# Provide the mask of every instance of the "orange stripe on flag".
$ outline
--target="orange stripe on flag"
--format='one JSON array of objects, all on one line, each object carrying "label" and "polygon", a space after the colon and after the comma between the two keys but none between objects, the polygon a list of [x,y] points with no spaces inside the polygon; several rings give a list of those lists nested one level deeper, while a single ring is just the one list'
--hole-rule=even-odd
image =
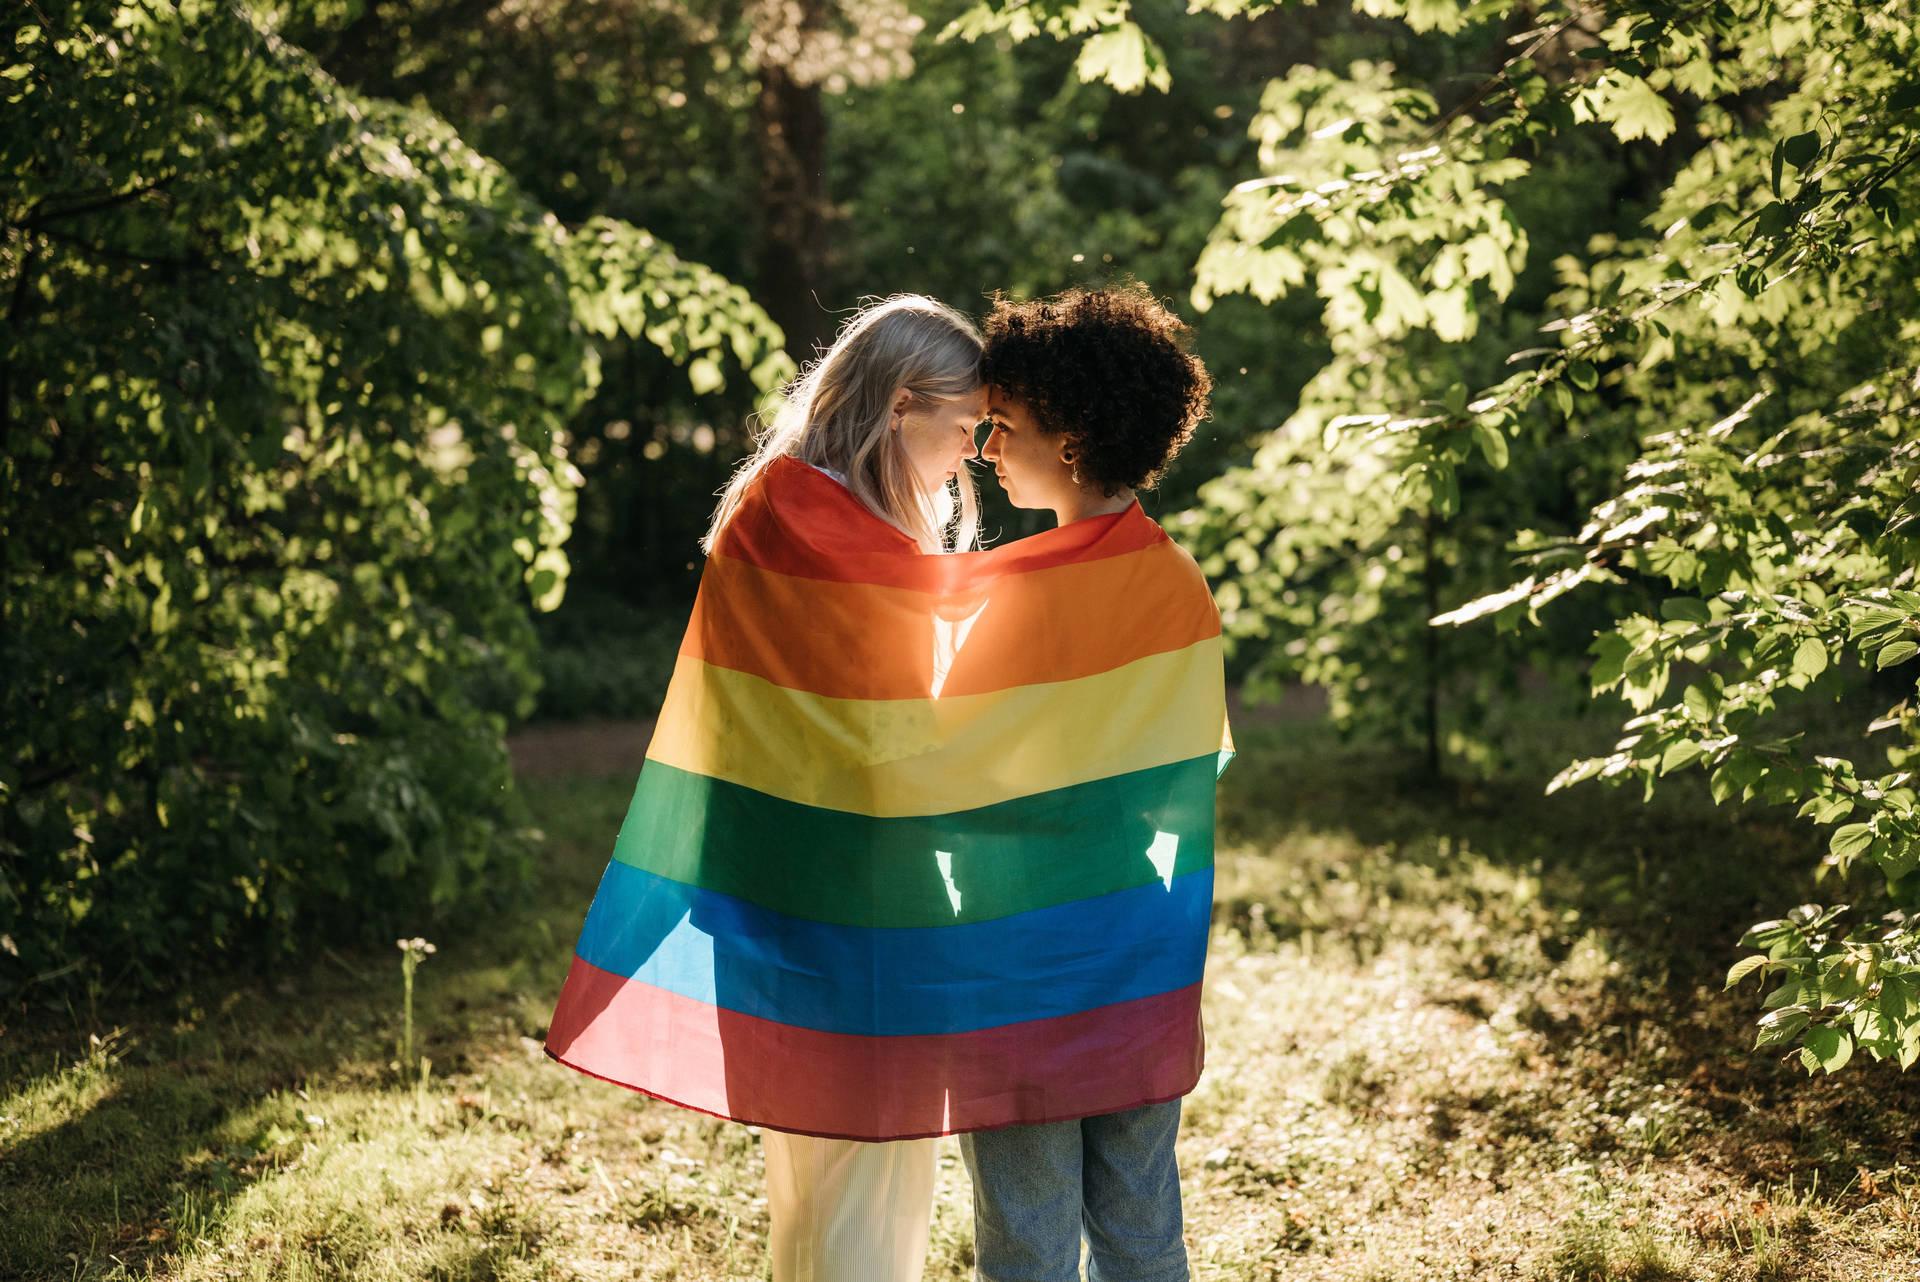
[{"label": "orange stripe on flag", "polygon": [[[918,699],[993,692],[1023,685],[1060,682],[1105,672],[1150,655],[1173,651],[1220,634],[1218,616],[1188,556],[1170,542],[1090,562],[1055,566],[1009,576],[989,588],[936,594],[900,587],[825,581],[780,574],[725,555],[711,558],[681,653],[715,666],[751,674],[788,688],[847,699]],[[808,637],[781,636],[776,621],[806,619]]]}]

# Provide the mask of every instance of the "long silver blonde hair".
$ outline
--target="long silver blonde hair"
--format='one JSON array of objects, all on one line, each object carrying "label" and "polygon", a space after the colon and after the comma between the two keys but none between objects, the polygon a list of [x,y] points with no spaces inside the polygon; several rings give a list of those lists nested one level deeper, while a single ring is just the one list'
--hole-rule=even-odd
[{"label": "long silver blonde hair", "polygon": [[927,552],[970,549],[978,542],[978,498],[964,465],[951,482],[930,493],[921,486],[911,467],[899,433],[890,429],[896,395],[904,388],[911,408],[924,408],[976,392],[980,385],[981,336],[970,319],[939,301],[919,295],[897,295],[866,305],[843,326],[831,347],[786,388],[785,401],[723,492],[701,546],[710,553],[750,487],[775,459],[786,455],[842,475],[848,488],[874,513],[909,535]]}]

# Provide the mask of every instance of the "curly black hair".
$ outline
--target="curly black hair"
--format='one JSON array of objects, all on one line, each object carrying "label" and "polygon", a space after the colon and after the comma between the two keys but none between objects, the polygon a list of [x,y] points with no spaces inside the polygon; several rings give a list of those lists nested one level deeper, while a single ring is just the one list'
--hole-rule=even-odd
[{"label": "curly black hair", "polygon": [[1153,488],[1206,413],[1211,380],[1202,362],[1187,350],[1188,328],[1142,284],[1133,282],[1103,289],[1077,288],[1052,298],[1020,302],[996,299],[986,322],[982,380],[1023,405],[1047,435],[1068,437],[1080,476],[1106,493]]}]

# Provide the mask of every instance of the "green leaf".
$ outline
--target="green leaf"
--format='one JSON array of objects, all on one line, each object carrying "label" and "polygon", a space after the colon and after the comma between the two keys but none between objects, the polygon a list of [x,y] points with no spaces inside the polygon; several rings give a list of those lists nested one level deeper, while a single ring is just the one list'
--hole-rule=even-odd
[{"label": "green leaf", "polygon": [[1671,620],[1682,620],[1698,624],[1705,624],[1711,621],[1711,610],[1707,603],[1697,598],[1681,596],[1674,596],[1661,602],[1661,614],[1663,618]]},{"label": "green leaf", "polygon": [[1633,643],[1618,632],[1609,632],[1597,638],[1590,648],[1596,659],[1588,676],[1594,692],[1608,688],[1623,677],[1625,665],[1633,650]]},{"label": "green leaf", "polygon": [[1827,649],[1818,638],[1810,637],[1802,640],[1796,648],[1791,667],[1792,672],[1796,675],[1808,678],[1816,677],[1827,668],[1829,660]]},{"label": "green leaf", "polygon": [[1737,750],[1729,756],[1724,769],[1733,788],[1746,793],[1766,775],[1768,768],[1764,760],[1755,754],[1744,750]]},{"label": "green leaf", "polygon": [[1837,957],[1826,966],[1818,987],[1820,1004],[1829,1006],[1850,1004],[1862,994],[1864,988],[1854,973],[1854,963],[1844,956]]},{"label": "green leaf", "polygon": [[1905,612],[1899,609],[1884,607],[1869,607],[1850,611],[1852,621],[1849,630],[1849,642],[1857,642],[1874,633],[1887,630],[1904,624],[1907,617]]},{"label": "green leaf", "polygon": [[1755,221],[1755,228],[1757,235],[1765,237],[1778,236],[1785,232],[1793,221],[1792,207],[1783,200],[1776,200],[1764,206]]},{"label": "green leaf", "polygon": [[1691,716],[1696,720],[1705,722],[1712,717],[1715,705],[1713,696],[1707,689],[1697,682],[1688,686],[1683,695],[1683,705]]},{"label": "green leaf", "polygon": [[1811,1021],[1811,1013],[1799,1007],[1789,1007],[1771,1011],[1758,1021],[1758,1032],[1754,1048],[1758,1049],[1787,1042],[1797,1036]]},{"label": "green leaf", "polygon": [[1697,761],[1704,753],[1703,747],[1697,742],[1690,740],[1683,740],[1669,746],[1662,755],[1658,772],[1663,776],[1677,769],[1683,768]]},{"label": "green leaf", "polygon": [[1798,928],[1792,923],[1782,918],[1754,924],[1739,941],[1742,947],[1771,948],[1782,940],[1791,939],[1798,933]]},{"label": "green leaf", "polygon": [[1611,123],[1615,134],[1623,143],[1644,137],[1655,143],[1662,141],[1674,131],[1675,121],[1671,107],[1645,79],[1620,74],[1616,71],[1605,76],[1597,87],[1599,102],[1595,110],[1596,119]]},{"label": "green leaf", "polygon": [[1825,798],[1816,796],[1808,800],[1803,808],[1802,814],[1811,817],[1815,824],[1822,825],[1836,822],[1850,813],[1854,807],[1854,802],[1849,798],[1842,796]]},{"label": "green leaf", "polygon": [[1443,519],[1452,517],[1458,512],[1459,500],[1459,487],[1457,471],[1450,463],[1433,467],[1430,478],[1432,502],[1434,514]]},{"label": "green leaf", "polygon": [[1912,874],[1920,865],[1920,844],[1908,841],[1894,841],[1880,844],[1873,852],[1873,860],[1890,881],[1897,881]]},{"label": "green leaf", "polygon": [[1831,853],[1837,860],[1850,861],[1865,852],[1873,843],[1874,835],[1870,825],[1865,823],[1853,823],[1841,827],[1831,835],[1829,848]]},{"label": "green leaf", "polygon": [[1472,337],[1477,329],[1477,314],[1473,291],[1469,285],[1462,284],[1448,289],[1435,291],[1427,296],[1426,303],[1430,325],[1436,335],[1447,342],[1462,342]]},{"label": "green leaf", "polygon": [[1476,421],[1473,426],[1473,435],[1488,463],[1497,470],[1504,470],[1509,460],[1509,447],[1505,434],[1484,422]]},{"label": "green leaf", "polygon": [[1867,194],[1867,203],[1869,210],[1875,214],[1888,229],[1898,226],[1901,221],[1901,212],[1898,198],[1890,187],[1883,186],[1875,188]]},{"label": "green leaf", "polygon": [[1854,1044],[1850,1035],[1830,1025],[1820,1025],[1807,1029],[1804,1041],[1805,1049],[1813,1055],[1820,1067],[1830,1074],[1835,1073],[1845,1066],[1853,1054]]},{"label": "green leaf", "polygon": [[1549,783],[1544,792],[1550,795],[1564,788],[1597,776],[1606,765],[1606,758],[1588,758],[1574,763],[1562,769]]},{"label": "green leaf", "polygon": [[1669,661],[1656,652],[1650,651],[1637,655],[1628,663],[1623,685],[1624,693],[1636,712],[1645,712],[1655,704],[1664,693],[1670,676],[1671,666]]},{"label": "green leaf", "polygon": [[1594,390],[1597,385],[1598,377],[1595,367],[1589,361],[1581,360],[1573,363],[1568,370],[1569,377],[1575,386],[1584,391]]},{"label": "green leaf", "polygon": [[1821,139],[1817,131],[1809,131],[1786,139],[1780,146],[1780,150],[1786,162],[1803,171],[1818,156],[1821,146]]},{"label": "green leaf", "polygon": [[1855,1010],[1852,1027],[1858,1049],[1870,1051],[1876,1059],[1883,1058],[1893,1050],[1896,1040],[1892,1023],[1869,1003]]},{"label": "green leaf", "polygon": [[1693,583],[1700,578],[1701,560],[1698,554],[1670,538],[1663,537],[1648,545],[1642,552],[1648,569],[1664,576],[1676,586]]},{"label": "green leaf", "polygon": [[1122,93],[1135,93],[1148,84],[1165,93],[1170,88],[1171,78],[1163,53],[1138,25],[1132,22],[1123,23],[1089,37],[1074,64],[1075,72],[1083,82],[1103,80]]},{"label": "green leaf", "polygon": [[1909,973],[1900,973],[1883,977],[1879,1001],[1880,1010],[1890,1019],[1903,1023],[1920,1011],[1920,977]]},{"label": "green leaf", "polygon": [[1920,644],[1910,640],[1902,639],[1888,643],[1880,649],[1876,664],[1877,670],[1883,670],[1911,659],[1916,653],[1920,653]]},{"label": "green leaf", "polygon": [[1740,983],[1746,977],[1767,964],[1768,960],[1765,956],[1756,954],[1742,959],[1731,967],[1727,974],[1723,990],[1731,989]]},{"label": "green leaf", "polygon": [[[1766,995],[1763,1004],[1766,1009],[1773,1011],[1803,1008],[1818,998],[1817,984],[1810,986],[1796,979],[1789,979]],[[1810,960],[1804,957],[1792,958],[1792,964],[1785,967],[1790,970],[1794,969]],[[1770,960],[1778,964],[1786,964],[1788,960],[1785,956],[1774,956],[1770,953]]]}]

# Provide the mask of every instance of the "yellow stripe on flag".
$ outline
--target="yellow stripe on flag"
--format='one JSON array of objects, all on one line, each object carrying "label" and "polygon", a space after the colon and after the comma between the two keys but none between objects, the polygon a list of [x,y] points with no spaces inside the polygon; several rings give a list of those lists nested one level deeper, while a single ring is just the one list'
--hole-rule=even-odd
[{"label": "yellow stripe on flag", "polygon": [[795,690],[681,655],[648,754],[663,763],[807,805],[879,817],[939,814],[975,808],[1219,751],[1224,727],[1221,642],[1215,637],[1086,678],[936,699],[866,700],[833,698]]}]

